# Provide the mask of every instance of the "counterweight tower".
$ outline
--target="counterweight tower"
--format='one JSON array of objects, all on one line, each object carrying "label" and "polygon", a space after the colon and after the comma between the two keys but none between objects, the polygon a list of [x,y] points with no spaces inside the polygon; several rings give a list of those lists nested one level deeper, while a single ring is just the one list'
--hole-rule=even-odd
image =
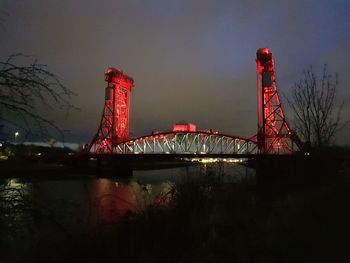
[{"label": "counterweight tower", "polygon": [[259,152],[263,154],[279,154],[291,153],[295,151],[295,146],[294,141],[296,141],[288,123],[285,118],[276,82],[274,59],[272,54],[268,48],[261,48],[257,50],[257,57],[256,61],[257,69],[258,117],[258,127],[257,140]]},{"label": "counterweight tower", "polygon": [[130,139],[129,132],[130,102],[130,97],[132,89],[134,86],[134,80],[130,77],[124,74],[122,70],[113,68],[109,68],[105,73],[105,81],[107,82],[107,86],[105,90],[105,103],[99,128],[89,147],[89,152],[100,153],[113,153],[115,145]]}]

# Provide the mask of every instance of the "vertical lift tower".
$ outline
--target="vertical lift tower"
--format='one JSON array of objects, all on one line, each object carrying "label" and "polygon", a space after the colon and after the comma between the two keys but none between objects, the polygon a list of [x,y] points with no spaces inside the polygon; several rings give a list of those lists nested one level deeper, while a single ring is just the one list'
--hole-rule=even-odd
[{"label": "vertical lift tower", "polygon": [[259,153],[264,154],[284,154],[293,153],[300,144],[298,138],[292,131],[285,117],[281,103],[280,97],[277,86],[276,81],[275,69],[273,56],[269,49],[265,48],[261,48],[257,50],[257,56],[256,60],[257,68],[258,121],[258,127],[257,140]]},{"label": "vertical lift tower", "polygon": [[130,107],[130,97],[132,89],[134,86],[134,80],[130,77],[124,74],[122,70],[113,68],[109,68],[105,73],[105,81],[107,82],[107,86],[105,90],[105,103],[99,128],[89,147],[89,152],[100,153],[113,153],[115,146],[122,142],[130,139],[129,131]]}]

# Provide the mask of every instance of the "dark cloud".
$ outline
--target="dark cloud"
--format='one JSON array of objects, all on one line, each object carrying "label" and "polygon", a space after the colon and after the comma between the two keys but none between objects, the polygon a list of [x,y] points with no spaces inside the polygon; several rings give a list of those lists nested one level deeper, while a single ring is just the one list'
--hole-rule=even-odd
[{"label": "dark cloud", "polygon": [[[126,73],[134,77],[136,86],[133,92],[132,118],[132,133],[139,136],[152,130],[165,130],[170,128],[173,122],[184,120],[196,123],[202,128],[210,128],[247,137],[256,132],[256,83],[255,54],[257,47],[268,46],[274,52],[277,64],[278,82],[283,93],[300,77],[302,69],[312,64],[322,66],[325,62],[340,74],[342,87],[339,92],[345,98],[350,98],[346,83],[350,80],[347,68],[349,57],[350,28],[348,16],[350,4],[346,1],[198,1],[133,0],[129,1],[47,1],[39,0],[25,1],[1,1],[0,8],[8,13],[0,41],[0,54],[2,58],[19,51],[37,57],[61,77],[65,84],[79,95],[74,101],[82,111],[71,112],[68,121],[58,114],[51,113],[64,128],[70,130],[69,135],[73,140],[88,141],[97,129],[103,104],[104,89],[103,72],[109,66],[123,68]],[[349,101],[345,108],[345,117],[350,118]],[[346,143],[346,132],[340,136]]]}]

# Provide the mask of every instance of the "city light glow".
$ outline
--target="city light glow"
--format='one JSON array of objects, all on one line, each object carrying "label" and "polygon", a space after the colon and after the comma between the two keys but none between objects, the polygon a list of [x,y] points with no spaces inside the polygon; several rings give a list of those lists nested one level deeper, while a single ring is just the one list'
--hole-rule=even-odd
[{"label": "city light glow", "polygon": [[199,158],[195,157],[197,158],[183,158],[183,160],[193,162],[206,164],[211,163],[244,163],[248,160],[245,158]]}]

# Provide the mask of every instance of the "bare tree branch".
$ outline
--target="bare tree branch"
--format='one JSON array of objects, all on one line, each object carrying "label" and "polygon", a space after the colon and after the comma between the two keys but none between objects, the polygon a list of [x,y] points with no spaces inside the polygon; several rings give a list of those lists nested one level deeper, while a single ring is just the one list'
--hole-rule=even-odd
[{"label": "bare tree branch", "polygon": [[302,79],[292,87],[292,95],[286,99],[293,112],[295,117],[294,126],[304,141],[310,142],[314,146],[325,146],[330,145],[333,141],[337,132],[344,127],[347,123],[341,123],[341,114],[343,107],[343,103],[339,106],[336,105],[336,99],[338,83],[338,74],[332,75],[327,73],[327,67],[325,64],[320,78],[316,75],[311,67],[303,73]]},{"label": "bare tree branch", "polygon": [[39,111],[39,107],[43,108],[57,108],[64,109],[75,108],[70,102],[71,97],[75,94],[63,85],[57,76],[48,70],[47,66],[43,64],[39,64],[37,60],[35,60],[29,64],[20,65],[20,61],[26,60],[30,57],[20,53],[9,56],[4,62],[0,62],[0,120],[6,123],[14,125],[23,129],[28,133],[33,133],[36,129],[42,136],[46,134],[49,127],[54,129],[61,133],[60,129],[57,127],[53,121],[48,119]]}]

